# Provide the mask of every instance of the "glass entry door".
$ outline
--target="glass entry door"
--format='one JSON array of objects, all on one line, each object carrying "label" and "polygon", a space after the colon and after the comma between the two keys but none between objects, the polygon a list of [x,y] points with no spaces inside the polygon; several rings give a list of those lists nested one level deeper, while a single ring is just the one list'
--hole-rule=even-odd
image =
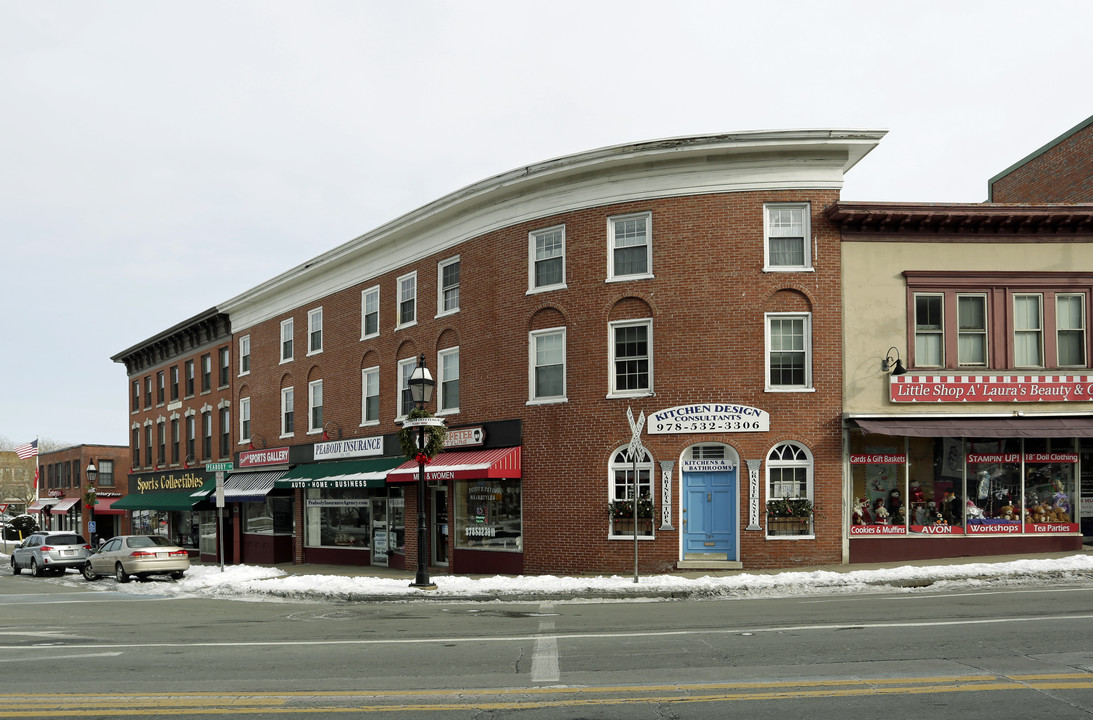
[{"label": "glass entry door", "polygon": [[448,519],[447,487],[432,488],[432,531],[431,535],[432,553],[431,561],[433,565],[444,566],[449,565],[448,554],[449,524]]},{"label": "glass entry door", "polygon": [[371,565],[388,566],[388,554],[390,546],[388,524],[388,498],[372,498],[371,502],[372,530],[372,542]]}]

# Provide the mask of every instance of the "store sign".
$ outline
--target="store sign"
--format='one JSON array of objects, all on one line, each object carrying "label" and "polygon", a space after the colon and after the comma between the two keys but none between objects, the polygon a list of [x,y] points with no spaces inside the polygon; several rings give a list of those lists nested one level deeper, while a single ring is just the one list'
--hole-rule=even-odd
[{"label": "store sign", "polygon": [[850,528],[850,535],[903,535],[907,534],[907,527],[900,525],[852,525]]},{"label": "store sign", "polygon": [[156,474],[143,474],[130,479],[129,494],[143,494],[159,492],[200,489],[205,483],[204,473],[188,472],[181,473],[171,472]]},{"label": "store sign", "polygon": [[650,434],[700,433],[708,432],[769,432],[770,416],[767,412],[757,408],[747,406],[723,403],[702,403],[669,408],[649,414],[647,427]]},{"label": "store sign", "polygon": [[849,459],[851,464],[901,464],[906,463],[908,457],[904,454],[894,453],[875,453],[873,454],[851,454]]},{"label": "store sign", "polygon": [[906,374],[890,378],[890,402],[1004,402],[1093,402],[1093,376],[934,376]]},{"label": "store sign", "polygon": [[289,447],[240,452],[238,466],[240,468],[256,467],[283,464],[287,464],[289,460]]},{"label": "store sign", "polygon": [[454,429],[448,429],[446,435],[443,447],[447,449],[460,447],[477,446],[484,445],[486,434],[484,427],[478,427],[473,427]]},{"label": "store sign", "polygon": [[1019,453],[1004,453],[982,454],[972,453],[966,455],[967,464],[1016,464],[1022,461],[1026,463],[1078,463],[1078,453],[1038,453],[1027,453],[1023,455]]},{"label": "store sign", "polygon": [[383,440],[382,436],[359,438],[320,443],[314,444],[314,457],[315,461],[372,456],[379,456],[383,454]]},{"label": "store sign", "polygon": [[682,460],[680,469],[684,472],[711,472],[732,471],[736,469],[736,465],[727,459],[700,459],[696,460]]},{"label": "store sign", "polygon": [[306,503],[307,507],[322,508],[341,508],[360,507],[369,505],[371,498],[307,498]]}]

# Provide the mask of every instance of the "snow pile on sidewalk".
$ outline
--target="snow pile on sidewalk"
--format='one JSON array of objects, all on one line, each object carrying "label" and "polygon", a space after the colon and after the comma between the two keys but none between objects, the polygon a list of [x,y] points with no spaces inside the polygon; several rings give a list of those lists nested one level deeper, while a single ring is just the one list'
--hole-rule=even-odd
[{"label": "snow pile on sidewalk", "polygon": [[[144,594],[216,597],[244,600],[338,601],[438,599],[443,600],[564,600],[568,599],[651,598],[777,597],[842,594],[959,585],[1005,584],[1034,585],[1061,578],[1093,577],[1093,555],[1077,555],[1062,558],[1021,560],[997,563],[961,563],[931,566],[908,566],[879,570],[791,572],[688,578],[671,575],[644,576],[635,584],[632,577],[499,576],[475,579],[457,576],[433,576],[437,590],[422,591],[408,587],[408,579],[315,574],[309,575],[289,574],[275,568],[256,566],[194,566],[181,581],[134,582],[120,587],[108,579],[95,584],[97,588]],[[84,582],[70,575],[72,582]]]}]

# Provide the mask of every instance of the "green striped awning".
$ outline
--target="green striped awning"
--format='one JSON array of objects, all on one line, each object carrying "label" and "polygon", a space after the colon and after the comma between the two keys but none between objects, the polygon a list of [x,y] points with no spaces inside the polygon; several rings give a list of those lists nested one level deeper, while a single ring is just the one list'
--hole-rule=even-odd
[{"label": "green striped awning", "polygon": [[193,489],[180,491],[140,494],[130,494],[115,501],[112,505],[112,509],[131,510],[153,510],[188,511],[192,509],[195,504],[202,501],[203,497],[195,497]]},{"label": "green striped awning", "polygon": [[290,470],[274,484],[276,488],[380,488],[385,486],[387,472],[403,462],[404,458],[398,457],[323,463],[315,463],[300,465]]}]

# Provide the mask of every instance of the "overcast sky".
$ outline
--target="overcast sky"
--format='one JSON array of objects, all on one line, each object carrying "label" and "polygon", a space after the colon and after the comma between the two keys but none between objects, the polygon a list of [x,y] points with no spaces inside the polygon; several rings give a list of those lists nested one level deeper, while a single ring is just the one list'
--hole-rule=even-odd
[{"label": "overcast sky", "polygon": [[150,1],[0,1],[0,306],[5,321],[0,356],[0,441],[26,442],[37,436],[70,443],[127,444],[128,387],[125,369],[109,357],[372,228],[473,182],[531,163],[610,145],[682,135],[766,129],[829,128],[888,129],[889,135],[848,176],[841,196],[848,200],[980,202],[991,177],[1093,114],[1089,99],[1093,5],[1088,0],[888,2],[666,2],[581,0],[544,2]]}]

